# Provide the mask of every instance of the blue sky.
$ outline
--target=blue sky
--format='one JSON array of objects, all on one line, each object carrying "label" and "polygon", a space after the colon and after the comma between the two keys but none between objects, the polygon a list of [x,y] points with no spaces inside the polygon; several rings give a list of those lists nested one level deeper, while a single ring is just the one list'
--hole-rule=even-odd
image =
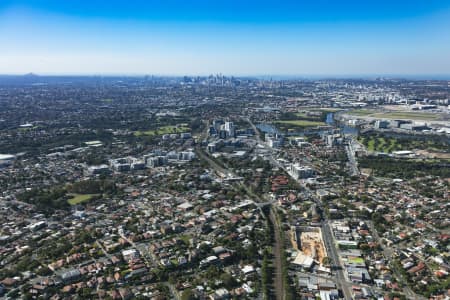
[{"label": "blue sky", "polygon": [[31,72],[42,74],[151,74],[174,75],[219,73],[241,75],[429,75],[450,74],[450,1],[425,0],[331,1],[322,0],[308,1],[257,1],[245,0],[216,1],[146,0],[110,1],[98,0],[83,1],[39,0],[0,0],[0,74],[21,74]]}]

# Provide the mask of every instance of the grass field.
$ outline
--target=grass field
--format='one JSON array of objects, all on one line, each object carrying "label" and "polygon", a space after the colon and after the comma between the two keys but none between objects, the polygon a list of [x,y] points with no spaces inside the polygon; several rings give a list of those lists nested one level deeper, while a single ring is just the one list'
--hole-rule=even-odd
[{"label": "grass field", "polygon": [[319,111],[327,113],[330,112],[336,112],[344,110],[342,108],[326,107],[300,107],[300,110],[305,111]]},{"label": "grass field", "polygon": [[383,113],[376,113],[372,116],[375,117],[390,119],[401,119],[420,120],[435,120],[439,118],[439,114],[428,113],[418,112],[387,112]]},{"label": "grass field", "polygon": [[75,205],[86,202],[90,201],[93,197],[98,196],[98,194],[71,194],[72,198],[68,200],[68,203],[71,205]]},{"label": "grass field", "polygon": [[310,110],[313,111],[320,111],[328,113],[331,112],[337,112],[342,110],[344,109],[339,108],[335,108],[328,107],[324,108],[316,108]]},{"label": "grass field", "polygon": [[180,133],[189,132],[191,128],[184,126],[165,126],[161,127],[157,128],[159,129],[144,131],[138,131],[134,132],[135,136],[149,136],[160,135],[176,133]]},{"label": "grass field", "polygon": [[283,120],[281,121],[277,121],[274,123],[282,125],[284,128],[287,124],[288,127],[290,125],[296,127],[303,127],[301,128],[309,127],[322,126],[327,124],[323,122],[314,121],[300,120]]},{"label": "grass field", "polygon": [[38,128],[38,126],[34,126],[32,127],[26,127],[22,128],[22,127],[17,130],[25,132],[27,131],[34,130]]},{"label": "grass field", "polygon": [[356,110],[352,110],[345,113],[347,114],[357,116],[368,116],[378,112],[376,110],[362,109],[354,109]]},{"label": "grass field", "polygon": [[375,151],[375,139],[371,139],[370,140],[369,139],[367,143],[366,146],[367,144],[367,149],[370,151]]},{"label": "grass field", "polygon": [[181,235],[180,238],[186,245],[189,245],[191,237],[190,235]]},{"label": "grass field", "polygon": [[425,112],[407,111],[393,111],[381,112],[380,110],[372,109],[357,109],[346,112],[346,114],[356,116],[364,117],[364,116],[376,118],[387,119],[396,119],[419,120],[436,120],[440,118],[440,114],[434,113]]},{"label": "grass field", "polygon": [[393,138],[389,138],[373,136],[367,136],[365,137],[361,137],[360,136],[359,141],[366,146],[368,151],[374,152],[375,151],[389,153],[399,150],[405,150],[406,147],[403,146],[397,143],[397,139]]},{"label": "grass field", "polygon": [[375,151],[379,152],[390,153],[394,151],[405,150],[411,150],[415,149],[426,150],[430,152],[434,151],[438,154],[442,154],[442,158],[447,156],[443,154],[449,153],[449,145],[445,141],[427,140],[400,139],[379,134],[370,134],[368,135],[363,135],[358,137],[359,142],[360,142],[366,147],[368,151],[374,152]]},{"label": "grass field", "polygon": [[354,257],[349,259],[350,262],[359,264],[364,263],[364,259],[359,257]]},{"label": "grass field", "polygon": [[302,112],[297,112],[299,113],[295,113],[296,116],[300,118],[307,118],[308,117],[306,113]]}]

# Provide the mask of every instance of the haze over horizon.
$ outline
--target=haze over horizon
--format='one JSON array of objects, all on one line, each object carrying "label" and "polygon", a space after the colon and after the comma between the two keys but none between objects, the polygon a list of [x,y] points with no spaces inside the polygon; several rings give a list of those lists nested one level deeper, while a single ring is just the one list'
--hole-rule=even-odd
[{"label": "haze over horizon", "polygon": [[358,1],[329,1],[321,0],[313,2],[285,1],[281,4],[270,1],[231,1],[216,3],[209,1],[135,1],[131,2],[94,0],[87,3],[72,3],[48,0],[5,0],[0,5],[0,74],[24,74],[32,72],[37,74],[118,75],[148,74],[171,75],[207,75],[213,73],[241,75],[328,76],[341,74],[347,76],[379,74],[417,75],[437,75],[450,74],[450,2],[436,1],[378,1],[374,3],[362,3]]}]

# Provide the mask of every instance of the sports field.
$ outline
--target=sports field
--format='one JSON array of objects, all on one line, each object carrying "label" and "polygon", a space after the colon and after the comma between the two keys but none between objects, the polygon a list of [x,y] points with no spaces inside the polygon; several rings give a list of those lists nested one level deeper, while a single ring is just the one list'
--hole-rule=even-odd
[{"label": "sports field", "polygon": [[428,120],[430,121],[439,119],[440,115],[436,113],[414,112],[384,112],[382,113],[376,113],[372,116],[374,117],[388,119],[398,119],[417,120]]},{"label": "sports field", "polygon": [[71,205],[75,205],[86,202],[90,201],[93,197],[98,196],[98,194],[74,194],[73,193],[72,198],[69,199],[68,202]]},{"label": "sports field", "polygon": [[136,136],[149,136],[160,135],[176,133],[180,133],[189,132],[191,128],[184,126],[164,126],[156,129],[155,130],[139,131],[134,132],[135,137]]},{"label": "sports field", "polygon": [[376,109],[357,109],[349,111],[344,113],[346,114],[359,117],[367,117],[383,119],[397,119],[414,120],[418,120],[429,121],[438,120],[441,118],[441,114],[437,113],[424,112],[412,111],[383,111]]}]

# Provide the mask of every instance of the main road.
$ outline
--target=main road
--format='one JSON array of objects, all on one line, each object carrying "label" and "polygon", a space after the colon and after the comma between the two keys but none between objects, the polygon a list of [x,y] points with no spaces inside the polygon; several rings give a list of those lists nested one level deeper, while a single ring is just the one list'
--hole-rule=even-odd
[{"label": "main road", "polygon": [[[322,230],[324,238],[325,245],[327,248],[327,252],[331,254],[331,258],[335,267],[336,280],[338,287],[342,290],[345,299],[352,299],[352,294],[349,288],[349,285],[345,278],[338,254],[336,248],[332,234],[326,219],[325,219],[322,226]],[[261,140],[256,127],[250,119],[246,118],[245,120],[247,121],[255,132],[256,138],[259,144],[268,150],[269,156],[269,161],[275,166],[285,171],[292,179],[297,181],[297,179],[293,178],[285,167],[278,161],[273,157],[273,149],[271,148]],[[305,184],[303,187],[311,199],[315,202],[317,206],[321,208],[322,204],[321,202],[312,192]]]},{"label": "main road", "polygon": [[336,280],[342,291],[345,299],[352,299],[352,294],[348,286],[346,278],[344,274],[340,259],[339,258],[333,236],[329,225],[325,220],[322,224],[322,228],[323,238],[324,241],[333,263],[334,268],[334,272],[336,276]]}]

